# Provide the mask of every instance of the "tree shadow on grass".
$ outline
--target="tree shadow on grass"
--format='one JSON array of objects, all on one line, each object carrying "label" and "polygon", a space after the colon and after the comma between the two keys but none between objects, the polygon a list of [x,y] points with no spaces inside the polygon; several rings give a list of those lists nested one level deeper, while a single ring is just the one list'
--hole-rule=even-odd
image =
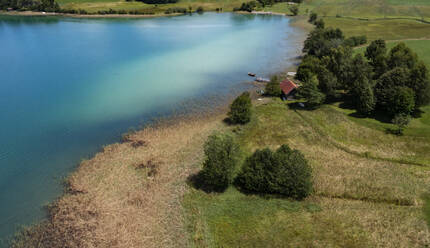
[{"label": "tree shadow on grass", "polygon": [[[316,109],[314,108],[310,108],[305,105],[306,103],[298,102],[290,102],[292,103],[287,103],[287,107],[292,110],[300,110],[311,111]],[[304,105],[300,105],[300,103],[304,104]]]},{"label": "tree shadow on grass", "polygon": [[[351,117],[363,119],[364,118],[369,118],[374,119],[383,123],[392,123],[392,117],[391,117],[386,113],[385,112],[377,110],[370,114],[364,114],[356,111],[352,113],[348,114],[348,116],[352,116]],[[350,103],[346,101],[345,101],[339,104],[339,108],[351,110],[355,110],[355,107]]]},{"label": "tree shadow on grass", "polygon": [[207,183],[201,170],[200,172],[190,175],[187,179],[187,184],[195,189],[204,191],[206,193],[222,193],[226,191],[227,187],[216,187]]},{"label": "tree shadow on grass", "polygon": [[223,122],[228,125],[231,126],[236,125],[235,122],[234,124],[230,117],[227,117],[223,119]]}]

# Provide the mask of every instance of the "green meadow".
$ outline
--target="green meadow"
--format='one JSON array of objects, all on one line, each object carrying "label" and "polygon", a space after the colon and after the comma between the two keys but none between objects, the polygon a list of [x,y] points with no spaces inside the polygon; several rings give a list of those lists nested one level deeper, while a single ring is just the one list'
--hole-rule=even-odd
[{"label": "green meadow", "polygon": [[[387,44],[387,49],[389,50],[400,42],[403,42],[415,52],[420,56],[418,57],[428,65],[430,65],[430,40],[403,40],[401,41],[388,41]],[[354,51],[364,53],[366,47],[360,47]]]},{"label": "green meadow", "polygon": [[223,193],[208,193],[195,189],[186,195],[183,201],[187,214],[190,237],[195,247],[386,247],[421,247],[426,244],[430,233],[427,226],[425,211],[428,211],[425,194],[430,184],[430,154],[426,151],[430,150],[430,109],[425,107],[423,116],[414,120],[402,137],[385,133],[387,128],[393,128],[392,124],[370,119],[356,118],[351,110],[345,109],[338,104],[326,105],[315,111],[296,110],[290,107],[288,103],[275,99],[265,104],[260,104],[254,107],[252,121],[244,127],[235,127],[231,128],[246,155],[251,154],[255,149],[267,147],[275,148],[284,143],[303,152],[312,164],[314,176],[314,191],[312,196],[301,202],[285,199],[243,194],[232,187]]},{"label": "green meadow", "polygon": [[145,10],[149,12],[158,13],[163,13],[169,8],[174,8],[178,7],[183,8],[187,8],[191,7],[194,11],[199,7],[203,7],[205,11],[214,11],[218,8],[221,8],[225,11],[232,11],[234,7],[240,7],[241,3],[247,0],[181,0],[177,3],[171,4],[147,4],[140,2],[136,1],[114,0],[58,0],[58,2],[62,8],[67,9],[83,9],[91,13],[95,13],[100,10],[107,10],[111,9],[116,10]]}]

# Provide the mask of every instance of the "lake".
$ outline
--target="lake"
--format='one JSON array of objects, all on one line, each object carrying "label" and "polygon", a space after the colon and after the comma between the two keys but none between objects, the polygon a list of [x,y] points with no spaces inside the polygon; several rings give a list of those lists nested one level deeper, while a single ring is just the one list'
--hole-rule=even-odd
[{"label": "lake", "polygon": [[267,77],[292,65],[300,52],[304,32],[292,26],[288,18],[279,16],[245,15],[229,13],[206,13],[201,15],[138,19],[80,19],[53,17],[20,17],[0,16],[0,215],[0,239],[9,236],[22,224],[30,224],[41,220],[45,215],[43,207],[62,193],[64,177],[84,158],[88,158],[99,150],[103,145],[119,141],[122,134],[156,117],[165,116],[184,109],[189,103],[221,98],[238,88],[246,88],[250,79],[246,72],[253,72]]}]

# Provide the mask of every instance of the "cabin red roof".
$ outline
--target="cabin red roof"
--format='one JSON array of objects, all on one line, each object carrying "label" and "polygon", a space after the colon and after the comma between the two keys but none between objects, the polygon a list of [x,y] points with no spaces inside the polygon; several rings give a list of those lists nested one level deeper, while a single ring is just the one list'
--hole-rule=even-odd
[{"label": "cabin red roof", "polygon": [[293,90],[297,88],[297,85],[290,80],[288,79],[286,79],[280,83],[280,87],[283,93],[286,95],[290,94]]}]

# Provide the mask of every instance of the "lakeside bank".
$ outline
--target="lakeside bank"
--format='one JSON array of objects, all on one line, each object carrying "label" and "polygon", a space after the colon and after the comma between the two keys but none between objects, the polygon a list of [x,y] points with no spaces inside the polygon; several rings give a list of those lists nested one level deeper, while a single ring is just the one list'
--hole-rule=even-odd
[{"label": "lakeside bank", "polygon": [[133,19],[134,18],[138,19],[143,18],[169,17],[184,15],[186,14],[177,13],[167,14],[162,13],[154,14],[145,14],[147,15],[139,14],[103,14],[105,15],[97,14],[72,14],[68,13],[46,12],[24,11],[0,11],[0,15],[8,16],[39,17],[56,17],[79,18],[90,18],[88,19],[95,18],[129,18]]}]

